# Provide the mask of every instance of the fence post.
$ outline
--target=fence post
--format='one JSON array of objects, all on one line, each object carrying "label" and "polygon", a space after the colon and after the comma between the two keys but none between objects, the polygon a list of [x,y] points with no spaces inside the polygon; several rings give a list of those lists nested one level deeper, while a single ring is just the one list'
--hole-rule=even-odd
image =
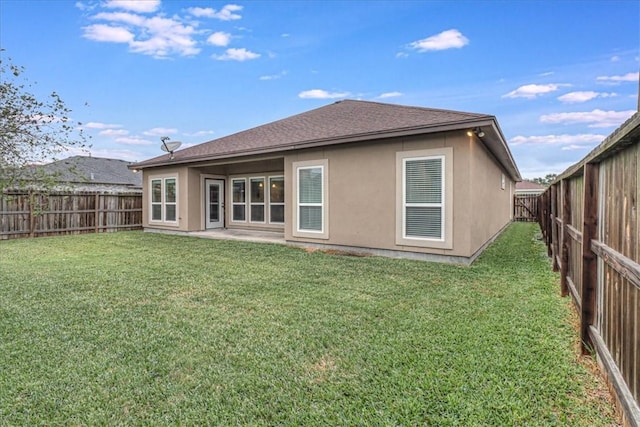
[{"label": "fence post", "polygon": [[100,198],[99,194],[95,194],[94,207],[94,220],[95,232],[98,233],[99,231],[99,220],[100,216],[99,214]]},{"label": "fence post", "polygon": [[591,248],[591,241],[597,238],[598,216],[598,205],[599,201],[598,192],[599,164],[595,163],[585,163],[584,168],[584,202],[583,210],[584,214],[582,235],[583,239],[582,246],[582,281],[581,304],[580,322],[581,328],[581,349],[583,354],[588,354],[593,347],[589,333],[589,328],[593,323],[595,318],[597,279],[597,257]]},{"label": "fence post", "polygon": [[35,235],[35,220],[34,209],[35,195],[32,194],[34,193],[29,192],[28,202],[29,204],[29,221],[30,231],[29,235],[32,239]]},{"label": "fence post", "polygon": [[561,180],[562,196],[562,240],[561,273],[561,294],[563,297],[568,295],[567,274],[568,276],[570,246],[571,244],[569,237],[568,227],[571,221],[571,199],[570,180]]},{"label": "fence post", "polygon": [[558,245],[557,218],[558,209],[557,196],[557,184],[553,184],[551,187],[551,229],[552,261],[553,271],[557,272],[559,270],[558,261],[557,263],[559,245]]}]

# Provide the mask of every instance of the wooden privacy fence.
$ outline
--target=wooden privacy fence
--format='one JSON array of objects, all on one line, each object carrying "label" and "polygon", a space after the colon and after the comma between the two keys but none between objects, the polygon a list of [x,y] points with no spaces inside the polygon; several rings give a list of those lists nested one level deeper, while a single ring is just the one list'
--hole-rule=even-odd
[{"label": "wooden privacy fence", "polygon": [[540,198],[540,224],[554,270],[561,272],[561,291],[563,295],[570,295],[580,316],[581,339],[584,353],[595,352],[622,409],[625,425],[640,426],[640,281],[640,216],[638,212],[640,205],[640,112],[629,120],[579,163],[564,172]]},{"label": "wooden privacy fence", "polygon": [[513,206],[514,206],[514,221],[526,221],[537,222],[539,217],[538,211],[539,201],[539,194],[515,194]]},{"label": "wooden privacy fence", "polygon": [[9,192],[0,196],[0,239],[86,233],[95,232],[111,232],[115,231],[140,229],[142,225],[142,195],[137,193],[108,194],[104,193],[60,193],[36,194],[25,192]]}]

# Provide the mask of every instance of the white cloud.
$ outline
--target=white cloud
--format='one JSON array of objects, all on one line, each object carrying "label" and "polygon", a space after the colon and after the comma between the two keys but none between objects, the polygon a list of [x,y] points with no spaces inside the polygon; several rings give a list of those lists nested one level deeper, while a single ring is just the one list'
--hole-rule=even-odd
[{"label": "white cloud", "polygon": [[115,142],[126,145],[140,145],[144,146],[148,145],[152,145],[154,142],[143,138],[134,136],[135,137],[123,137],[115,138]]},{"label": "white cloud", "polygon": [[148,13],[155,12],[159,8],[161,1],[159,0],[146,0],[142,1],[138,0],[107,0],[104,4],[105,7],[110,8],[117,8],[131,11],[141,13]]},{"label": "white cloud", "polygon": [[[184,133],[185,136],[194,137],[201,137],[211,135],[215,133],[214,131],[210,130],[202,130],[204,131],[199,131],[192,133]],[[183,144],[183,148],[185,144]]]},{"label": "white cloud", "polygon": [[83,28],[84,32],[83,37],[92,40],[102,42],[129,43],[134,40],[134,34],[122,27],[114,27],[102,24],[95,24]]},{"label": "white cloud", "polygon": [[344,98],[349,96],[349,92],[329,92],[324,90],[318,89],[312,89],[314,90],[309,90],[301,92],[298,95],[299,98],[308,99],[327,99]]},{"label": "white cloud", "polygon": [[399,97],[403,95],[403,93],[395,91],[393,92],[389,92],[383,93],[376,98],[384,99],[388,98]]},{"label": "white cloud", "polygon": [[225,21],[236,20],[241,19],[241,15],[234,13],[240,11],[244,8],[238,5],[232,4],[228,4],[223,7],[220,11],[210,8],[192,7],[187,9],[190,14],[196,17],[214,18]]},{"label": "white cloud", "polygon": [[87,11],[92,10],[96,7],[95,6],[90,4],[86,4],[80,1],[78,1],[75,3],[75,7],[80,10],[83,11]]},{"label": "white cloud", "polygon": [[92,19],[97,20],[103,20],[111,22],[118,22],[136,26],[140,26],[144,25],[146,18],[143,16],[134,13],[122,12],[102,12],[92,16]]},{"label": "white cloud", "polygon": [[[198,23],[183,23],[180,17],[176,16],[166,18],[160,14],[150,17],[135,13],[143,11],[154,11],[154,8],[134,7],[124,7],[128,2],[119,2],[117,6],[104,5],[108,7],[119,7],[129,11],[103,12],[93,15],[90,19],[107,22],[94,24],[84,27],[83,37],[95,41],[104,42],[127,43],[131,52],[148,55],[158,58],[166,58],[172,55],[191,56],[198,54],[201,50],[195,38],[199,33],[195,27]],[[140,1],[132,3],[148,3]]]},{"label": "white cloud", "polygon": [[172,134],[176,134],[178,132],[177,129],[173,128],[167,128],[157,127],[143,132],[144,135],[151,136],[163,136]]},{"label": "white cloud", "polygon": [[565,134],[559,135],[519,136],[514,137],[509,140],[510,145],[521,145],[525,144],[536,145],[562,145],[579,144],[598,143],[605,139],[607,135],[597,134],[577,134],[575,135]]},{"label": "white cloud", "polygon": [[586,150],[592,148],[592,146],[590,145],[580,145],[572,144],[561,148],[561,150],[566,151],[582,150]]},{"label": "white cloud", "polygon": [[555,74],[555,72],[551,71],[549,72],[545,72],[538,75],[542,77],[546,76],[550,76]]},{"label": "white cloud", "polygon": [[456,29],[450,29],[433,36],[410,43],[409,47],[418,51],[419,52],[434,51],[445,50],[455,48],[461,48],[468,44],[469,40],[461,33]]},{"label": "white cloud", "polygon": [[599,82],[613,83],[617,84],[623,82],[638,82],[640,75],[639,71],[634,73],[632,72],[623,75],[603,76],[599,76],[595,79]]},{"label": "white cloud", "polygon": [[399,52],[396,54],[396,58],[406,58],[410,56],[405,52]]},{"label": "white cloud", "polygon": [[577,123],[588,123],[588,127],[592,128],[609,127],[619,126],[626,120],[634,114],[635,110],[619,111],[605,111],[598,109],[596,109],[590,112],[579,112],[557,113],[540,116],[540,121],[544,123],[574,124]]},{"label": "white cloud", "polygon": [[564,103],[579,103],[586,102],[593,99],[597,98],[601,98],[614,97],[618,95],[616,93],[612,93],[589,91],[577,91],[575,92],[571,92],[558,97],[558,101],[559,100]]},{"label": "white cloud", "polygon": [[101,131],[100,130],[99,135],[104,136],[121,136],[128,135],[129,133],[130,132],[124,129],[105,129]]},{"label": "white cloud", "polygon": [[207,39],[207,43],[217,46],[223,46],[221,47],[227,46],[230,42],[231,38],[231,34],[225,32],[219,31],[221,32],[216,32],[210,35]]},{"label": "white cloud", "polygon": [[88,123],[82,125],[83,128],[94,129],[110,129],[121,128],[122,126],[123,125],[115,124],[109,124],[97,122],[88,122]]},{"label": "white cloud", "polygon": [[231,48],[227,49],[223,55],[212,55],[212,58],[218,60],[229,60],[242,61],[254,59],[259,58],[261,55],[250,51],[244,48]]},{"label": "white cloud", "polygon": [[280,73],[272,75],[267,75],[261,76],[260,75],[259,80],[274,80],[279,79],[287,75],[287,72],[285,71],[280,72]]},{"label": "white cloud", "polygon": [[619,62],[621,58],[619,56],[615,55],[616,56],[611,57],[611,62]]},{"label": "white cloud", "polygon": [[552,92],[557,90],[563,86],[570,86],[566,84],[546,84],[542,85],[534,84],[527,84],[529,85],[524,85],[504,95],[503,94],[503,98],[522,98],[533,99],[540,95]]}]

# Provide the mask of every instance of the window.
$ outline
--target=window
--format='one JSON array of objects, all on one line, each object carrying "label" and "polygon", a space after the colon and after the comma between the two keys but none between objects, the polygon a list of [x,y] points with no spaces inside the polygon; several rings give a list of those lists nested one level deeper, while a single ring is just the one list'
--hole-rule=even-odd
[{"label": "window", "polygon": [[242,178],[243,179],[232,179],[232,221],[241,222],[246,222],[246,195],[245,193],[246,179]]},{"label": "window", "polygon": [[152,192],[151,201],[152,208],[151,221],[162,221],[162,179],[155,179],[151,181],[151,194]]},{"label": "window", "polygon": [[410,158],[403,160],[404,190],[403,199],[403,238],[409,238],[443,240],[444,234],[443,196],[444,160],[443,156],[436,157]]},{"label": "window", "polygon": [[177,211],[176,206],[176,178],[166,178],[165,181],[165,221],[176,222],[176,215]]},{"label": "window", "polygon": [[281,224],[284,223],[284,177],[280,176],[278,177],[270,177],[269,180],[269,222]]},{"label": "window", "polygon": [[293,182],[293,191],[295,195],[295,203],[292,211],[294,226],[292,232],[293,236],[325,239],[329,239],[328,200],[328,159],[310,161],[294,162],[292,166],[295,178]]},{"label": "window", "polygon": [[454,183],[453,162],[453,148],[448,147],[410,151],[396,152],[396,244],[400,246],[409,246],[440,249],[453,249],[453,187]]},{"label": "window", "polygon": [[298,204],[299,208],[298,223],[298,229],[302,231],[323,232],[323,168],[321,167],[306,167],[298,169]]},{"label": "window", "polygon": [[151,196],[151,210],[150,221],[155,222],[162,222],[177,223],[177,178],[173,177],[165,178],[154,178],[150,180]]},{"label": "window", "polygon": [[250,178],[250,221],[264,223],[265,221],[265,199],[264,178]]}]

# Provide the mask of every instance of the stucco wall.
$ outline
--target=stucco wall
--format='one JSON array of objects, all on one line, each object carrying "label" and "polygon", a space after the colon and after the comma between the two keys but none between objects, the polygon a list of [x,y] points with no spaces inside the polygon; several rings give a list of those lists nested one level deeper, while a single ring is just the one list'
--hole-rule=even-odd
[{"label": "stucco wall", "polygon": [[[513,189],[516,185],[503,170],[494,158],[478,140],[474,139],[471,143],[469,153],[470,170],[472,178],[470,182],[470,195],[471,201],[469,221],[471,225],[470,230],[470,249],[472,254],[478,250],[490,239],[511,221],[512,214]],[[502,189],[502,178],[504,174],[504,189]]]},{"label": "stucco wall", "polygon": [[[218,164],[143,170],[144,203],[143,225],[148,227],[184,231],[203,230],[204,182],[206,177],[221,179],[225,182],[226,228],[282,229],[281,225],[238,223],[230,222],[231,197],[230,184],[232,177],[273,176],[285,173],[285,239],[292,241],[354,247],[414,252],[455,257],[471,257],[511,220],[513,181],[505,174],[505,190],[501,188],[502,168],[475,136],[470,137],[463,131],[453,131],[428,135],[405,137],[368,142],[328,146],[292,152],[279,159],[256,157],[239,161],[235,159],[223,160]],[[447,169],[445,179],[452,182],[452,200],[446,209],[451,209],[453,228],[447,232],[451,242],[450,248],[408,246],[397,243],[397,219],[401,213],[396,198],[399,188],[397,152],[443,149],[452,154],[452,165]],[[328,238],[322,239],[294,236],[295,196],[293,192],[295,174],[293,170],[294,162],[312,161],[327,159],[328,187]],[[149,223],[149,184],[151,177],[176,176],[178,180],[178,225]]]},{"label": "stucco wall", "polygon": [[[285,173],[287,177],[287,208],[290,212],[296,207],[292,187],[294,178],[293,162],[328,159],[329,189],[329,239],[314,239],[295,237],[292,232],[295,224],[288,222],[285,227],[285,239],[295,241],[336,245],[427,253],[441,255],[466,257],[472,255],[470,236],[471,206],[470,137],[461,131],[424,136],[400,138],[370,143],[360,143],[296,152],[285,157]],[[453,151],[453,169],[450,176],[453,181],[453,249],[426,248],[413,246],[402,246],[396,244],[396,194],[397,189],[396,172],[396,152],[440,148],[451,147]]]},{"label": "stucco wall", "polygon": [[[190,173],[187,167],[166,167],[162,168],[143,169],[143,227],[149,227],[161,229],[183,231],[189,231],[189,226],[188,213],[189,207],[189,181]],[[150,224],[150,180],[154,178],[165,178],[168,177],[177,177],[177,224],[154,223]]]}]

